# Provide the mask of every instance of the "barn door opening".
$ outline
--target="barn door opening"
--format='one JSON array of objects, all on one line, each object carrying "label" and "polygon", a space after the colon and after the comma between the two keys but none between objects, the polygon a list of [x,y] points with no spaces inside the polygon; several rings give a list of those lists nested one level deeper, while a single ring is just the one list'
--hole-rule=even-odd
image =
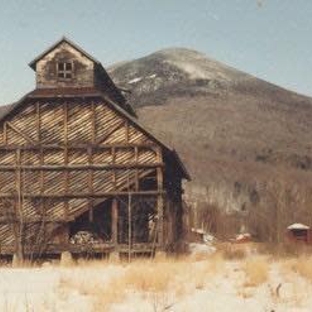
[{"label": "barn door opening", "polygon": [[[131,244],[140,243],[150,243],[154,241],[157,220],[156,215],[156,199],[152,197],[141,197],[137,196],[137,197],[132,198],[130,203],[128,197],[123,197],[119,202],[118,234],[118,242],[122,244],[129,244],[129,239],[131,239]],[[129,236],[129,228],[131,225],[131,231],[130,229],[131,236]]]},{"label": "barn door opening", "polygon": [[93,217],[91,221],[89,211],[87,211],[75,219],[75,221],[70,223],[70,243],[75,244],[101,243],[110,242],[112,237],[112,229],[111,225],[112,219],[111,208],[112,200],[109,199],[95,206],[93,212]]}]

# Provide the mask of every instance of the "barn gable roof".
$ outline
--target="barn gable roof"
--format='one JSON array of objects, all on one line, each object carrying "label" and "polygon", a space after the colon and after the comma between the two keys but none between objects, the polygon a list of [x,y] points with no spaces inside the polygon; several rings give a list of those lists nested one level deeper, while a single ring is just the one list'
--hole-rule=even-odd
[{"label": "barn gable roof", "polygon": [[44,51],[40,54],[32,61],[29,64],[30,67],[34,70],[36,70],[36,65],[39,60],[40,60],[53,50],[58,46],[64,42],[68,44],[81,53],[90,60],[94,63],[102,66],[100,62],[88,53],[75,43],[64,36],[59,40]]},{"label": "barn gable roof", "polygon": [[24,96],[18,101],[14,103],[0,107],[0,122],[4,120],[8,116],[11,114],[18,108],[25,104],[27,99],[54,98],[74,98],[81,97],[85,98],[90,97],[97,97],[101,98],[117,112],[126,118],[131,122],[145,134],[165,149],[177,163],[178,167],[182,174],[185,179],[191,180],[191,177],[175,149],[161,139],[156,136],[149,131],[145,125],[143,126],[138,120],[119,105],[113,101],[103,94],[100,90],[93,88],[73,88],[71,91],[67,88],[61,88],[57,90],[43,89],[40,90],[36,89],[28,93]]}]

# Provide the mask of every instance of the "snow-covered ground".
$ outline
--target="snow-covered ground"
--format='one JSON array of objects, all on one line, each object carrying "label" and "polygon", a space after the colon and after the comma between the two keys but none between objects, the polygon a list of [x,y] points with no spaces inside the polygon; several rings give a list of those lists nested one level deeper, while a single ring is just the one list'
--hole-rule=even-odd
[{"label": "snow-covered ground", "polygon": [[[189,311],[230,312],[242,311],[265,312],[305,312],[312,311],[312,285],[311,281],[312,271],[296,272],[303,260],[293,259],[285,259],[273,261],[267,256],[252,255],[240,260],[224,260],[221,256],[214,254],[176,260],[168,259],[162,259],[154,261],[136,261],[131,264],[121,263],[96,262],[86,263],[64,267],[58,265],[35,268],[14,268],[6,267],[0,268],[0,311],[6,312],[17,311],[73,311],[77,312],[82,311],[144,312],[167,311],[185,312]],[[312,259],[305,259],[305,265],[308,269],[312,263]]]}]

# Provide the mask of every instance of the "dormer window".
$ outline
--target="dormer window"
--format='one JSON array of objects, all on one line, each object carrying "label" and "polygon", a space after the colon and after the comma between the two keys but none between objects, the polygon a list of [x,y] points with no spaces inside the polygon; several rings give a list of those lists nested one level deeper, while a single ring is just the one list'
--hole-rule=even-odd
[{"label": "dormer window", "polygon": [[73,63],[71,62],[58,62],[57,65],[58,78],[61,79],[69,80],[72,79],[73,75]]}]

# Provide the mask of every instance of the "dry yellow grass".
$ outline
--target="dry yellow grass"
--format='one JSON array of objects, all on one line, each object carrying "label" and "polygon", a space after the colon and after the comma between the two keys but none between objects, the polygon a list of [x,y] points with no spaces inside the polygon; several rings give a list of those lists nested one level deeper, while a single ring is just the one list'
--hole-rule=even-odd
[{"label": "dry yellow grass", "polygon": [[283,266],[284,270],[289,271],[289,270],[299,274],[303,277],[307,279],[312,282],[312,257],[310,256],[302,256],[297,258],[293,258],[283,262]]},{"label": "dry yellow grass", "polygon": [[[162,257],[154,259],[142,259],[134,260],[130,263],[120,261],[116,262],[104,260],[80,260],[76,262],[71,261],[57,265],[57,269],[62,271],[62,275],[58,285],[58,296],[65,302],[74,291],[79,295],[84,296],[94,305],[93,311],[99,311],[104,310],[109,311],[111,305],[125,301],[128,295],[136,295],[142,298],[154,306],[159,306],[158,310],[163,308],[175,298],[175,300],[193,292],[197,289],[204,289],[213,277],[223,271],[224,265],[224,261],[221,254],[216,254],[209,256],[203,256],[198,259],[190,257]],[[55,265],[52,266],[56,269]]]},{"label": "dry yellow grass", "polygon": [[127,287],[131,287],[137,290],[144,292],[163,292],[168,290],[170,282],[174,279],[174,276],[177,270],[172,263],[161,263],[141,262],[134,265],[129,266],[123,278],[123,282]]},{"label": "dry yellow grass", "polygon": [[113,276],[108,282],[101,278],[106,271],[98,271],[99,269],[103,269],[107,264],[93,261],[91,265],[84,263],[81,268],[73,266],[70,271],[64,273],[59,282],[59,292],[61,296],[66,297],[74,291],[76,291],[84,296],[91,297],[94,311],[107,311],[112,304],[121,302],[125,299],[126,293],[126,289],[124,286],[123,280],[117,276]]},{"label": "dry yellow grass", "polygon": [[[141,295],[154,306],[157,305],[166,306],[169,297],[177,298],[192,292],[196,289],[201,289],[205,287],[212,277],[222,271],[224,261],[220,255],[214,255],[203,261],[196,261],[188,257],[147,260],[136,260],[129,264],[125,263],[113,264],[106,261],[89,261],[83,262],[78,265],[72,265],[71,269],[65,267],[63,277],[60,281],[59,288],[63,295],[76,290],[82,295],[91,297],[96,312],[101,306],[106,312],[111,304],[120,302],[124,300],[128,294],[135,293]],[[102,278],[108,265],[119,269],[119,274],[112,276],[109,281],[104,281]]]},{"label": "dry yellow grass", "polygon": [[223,243],[225,244],[220,244],[218,247],[218,249],[222,256],[225,260],[240,260],[246,258],[246,244],[239,244]]},{"label": "dry yellow grass", "polygon": [[269,272],[269,266],[268,259],[263,257],[257,256],[255,256],[243,262],[242,267],[243,271],[245,272],[246,278],[244,286],[249,287],[255,287],[260,285],[264,283],[268,280]]}]

